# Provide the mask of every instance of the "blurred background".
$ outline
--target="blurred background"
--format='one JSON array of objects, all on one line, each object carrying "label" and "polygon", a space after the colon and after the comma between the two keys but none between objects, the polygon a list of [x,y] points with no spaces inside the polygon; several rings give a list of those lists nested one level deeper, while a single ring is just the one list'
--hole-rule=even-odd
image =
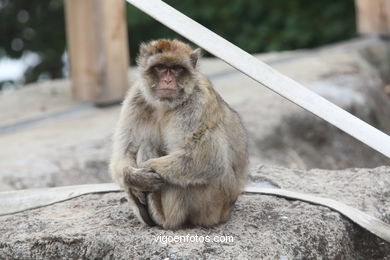
[{"label": "blurred background", "polygon": [[[202,0],[167,0],[166,2],[248,52],[252,53],[309,48],[352,38],[356,35],[354,0],[335,0],[321,1],[299,0],[289,1],[281,0],[269,1],[247,0],[231,0],[227,2],[223,0],[210,1]],[[27,83],[40,82],[50,79],[62,78],[68,76],[64,6],[64,0],[47,0],[43,1],[35,0],[0,0],[0,89],[21,86]],[[133,65],[138,45],[142,41],[158,38],[181,37],[128,4],[126,8],[129,39],[130,57]]]},{"label": "blurred background", "polygon": [[[140,42],[160,38],[183,38],[122,0],[0,0],[0,195],[15,194],[16,206],[31,205],[24,192],[2,192],[26,189],[112,182],[108,167],[112,150],[112,136],[121,108],[121,102],[137,76],[134,62]],[[151,259],[166,257],[178,259],[185,255],[219,258],[223,250],[234,252],[240,258],[263,255],[280,259],[315,258],[317,250],[319,258],[364,259],[389,259],[389,245],[330,210],[283,200],[279,202],[265,195],[258,200],[253,196],[244,197],[227,226],[213,229],[239,238],[235,246],[198,243],[200,247],[176,244],[172,247],[156,248],[146,238],[157,230],[144,232],[120,194],[95,195],[78,198],[69,202],[1,218],[0,235],[0,259],[9,259],[94,258],[126,258],[130,255],[151,255]],[[251,54],[277,71],[385,133],[390,136],[390,0],[163,0],[170,5]],[[286,189],[309,193],[338,200],[390,223],[390,158],[375,150],[260,84],[218,58],[205,53],[199,62],[199,70],[209,78],[214,88],[229,105],[238,112],[248,133],[250,172],[252,180],[275,184]],[[50,192],[37,193],[36,200],[43,196],[47,199],[63,194],[53,188]],[[14,200],[4,199],[0,211],[9,209]],[[268,243],[247,243],[257,234]],[[162,4],[162,1],[138,0],[132,2]],[[386,138],[381,138],[382,151],[387,148]],[[327,113],[327,117],[334,118],[340,115]],[[317,106],[316,101],[310,100],[312,107]],[[365,141],[373,136],[366,133]],[[225,51],[219,47],[218,55]],[[360,127],[354,130],[364,132]]]}]

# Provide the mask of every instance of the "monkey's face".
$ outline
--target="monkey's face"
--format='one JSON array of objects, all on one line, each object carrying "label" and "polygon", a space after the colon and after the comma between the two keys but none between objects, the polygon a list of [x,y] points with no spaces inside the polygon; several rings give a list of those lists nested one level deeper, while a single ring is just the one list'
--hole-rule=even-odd
[{"label": "monkey's face", "polygon": [[186,67],[181,64],[158,63],[152,66],[149,70],[149,72],[152,77],[152,85],[150,86],[156,97],[161,100],[165,100],[174,99],[178,98],[184,94],[185,87],[191,79],[190,73]]},{"label": "monkey's face", "polygon": [[140,53],[137,62],[143,78],[146,83],[146,93],[153,98],[163,101],[178,103],[187,99],[191,94],[196,84],[197,73],[198,73],[196,65],[200,54],[200,50],[193,51],[188,45],[176,40],[160,40],[156,41],[153,41],[147,44],[142,44],[140,48]]}]

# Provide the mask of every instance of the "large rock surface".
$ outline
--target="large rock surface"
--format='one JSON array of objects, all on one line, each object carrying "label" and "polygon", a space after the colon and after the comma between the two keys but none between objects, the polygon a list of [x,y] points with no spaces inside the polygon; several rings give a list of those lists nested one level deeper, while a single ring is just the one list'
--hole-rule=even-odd
[{"label": "large rock surface", "polygon": [[[141,225],[130,210],[122,192],[102,194],[88,195],[49,206],[12,215],[0,217],[0,259],[147,259],[390,259],[390,244],[376,237],[330,209],[301,202],[271,196],[243,194],[239,199],[231,219],[226,223],[210,229],[194,228],[176,231],[168,231],[155,227],[151,228]],[[267,181],[278,185],[286,189],[315,194],[319,196],[336,199],[390,223],[390,167],[381,167],[374,169],[352,169],[341,171],[312,170],[306,171],[260,166],[252,174],[252,180]],[[201,241],[199,237],[214,239],[218,236],[228,236],[234,240],[221,243],[213,242],[172,242],[164,243],[156,241],[160,236],[188,236],[189,239]]]}]

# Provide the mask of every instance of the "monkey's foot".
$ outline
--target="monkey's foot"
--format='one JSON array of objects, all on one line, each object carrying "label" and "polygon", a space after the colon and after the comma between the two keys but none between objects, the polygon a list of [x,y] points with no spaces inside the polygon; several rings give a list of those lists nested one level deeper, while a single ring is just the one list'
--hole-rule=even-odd
[{"label": "monkey's foot", "polygon": [[148,210],[147,199],[148,192],[142,192],[130,189],[128,189],[129,196],[131,197],[134,202],[136,207],[138,208],[139,214],[142,219],[147,225],[151,226],[155,226],[156,224],[151,217]]}]

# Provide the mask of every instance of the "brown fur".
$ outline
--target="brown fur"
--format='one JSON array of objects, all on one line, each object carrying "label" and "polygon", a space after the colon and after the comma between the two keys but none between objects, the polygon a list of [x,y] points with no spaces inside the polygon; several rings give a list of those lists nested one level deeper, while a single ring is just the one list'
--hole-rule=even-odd
[{"label": "brown fur", "polygon": [[192,52],[192,49],[186,44],[180,41],[176,40],[170,40],[162,39],[160,40],[151,42],[140,47],[142,48],[146,48],[149,52],[153,53],[160,52],[173,52],[189,54]]},{"label": "brown fur", "polygon": [[[193,51],[188,45],[176,40],[160,40],[140,45],[140,55],[137,60],[141,77],[130,90],[123,104],[117,128],[113,140],[113,152],[110,167],[114,180],[127,189],[139,191],[136,197],[130,197],[135,212],[141,221],[148,222],[143,218],[145,207],[154,222],[167,229],[175,229],[190,225],[211,226],[228,220],[230,213],[241,190],[246,181],[247,159],[247,144],[245,131],[237,113],[231,109],[215,91],[208,80],[198,72],[197,63],[200,54],[198,50]],[[152,87],[156,80],[151,74],[150,69],[155,63],[165,64],[165,62],[182,65],[187,69],[183,78],[178,78],[180,92],[174,99],[163,100],[157,99]]]}]

